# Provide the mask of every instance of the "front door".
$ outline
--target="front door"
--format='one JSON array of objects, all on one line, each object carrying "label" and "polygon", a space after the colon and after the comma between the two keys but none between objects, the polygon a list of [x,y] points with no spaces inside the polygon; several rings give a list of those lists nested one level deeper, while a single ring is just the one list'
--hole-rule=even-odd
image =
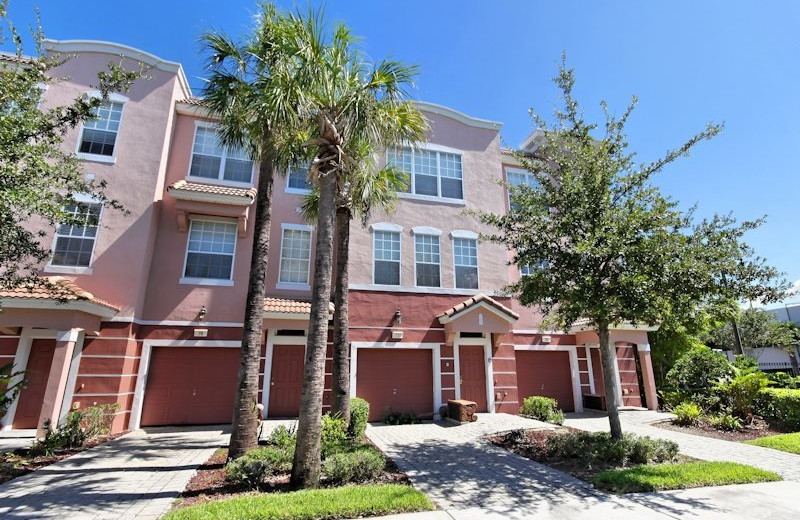
[{"label": "front door", "polygon": [[38,423],[48,382],[49,374],[54,355],[56,344],[55,339],[33,339],[31,349],[23,377],[27,381],[27,385],[20,393],[16,411],[13,422],[13,429],[34,429],[40,427]]},{"label": "front door", "polygon": [[273,350],[268,409],[268,417],[298,417],[302,388],[305,350],[304,345],[274,345]]},{"label": "front door", "polygon": [[482,345],[461,345],[459,348],[459,363],[460,375],[461,399],[472,401],[476,403],[478,412],[487,412],[487,404],[486,375],[485,369],[484,348]]}]

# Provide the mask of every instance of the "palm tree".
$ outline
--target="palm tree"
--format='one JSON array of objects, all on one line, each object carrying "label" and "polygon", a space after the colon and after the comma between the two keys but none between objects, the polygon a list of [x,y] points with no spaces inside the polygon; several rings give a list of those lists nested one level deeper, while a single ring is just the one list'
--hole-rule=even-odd
[{"label": "palm tree", "polygon": [[310,80],[299,107],[301,116],[308,124],[309,145],[317,149],[309,174],[319,190],[315,268],[312,291],[312,302],[297,439],[291,481],[294,486],[311,487],[318,485],[320,473],[320,443],[324,366],[328,335],[328,309],[330,298],[333,257],[333,235],[336,210],[336,197],[351,172],[361,167],[364,150],[378,151],[384,143],[396,143],[416,140],[421,132],[415,123],[422,119],[415,107],[405,99],[405,91],[417,70],[393,61],[383,61],[371,67],[355,48],[352,35],[344,25],[338,25],[331,34],[325,30],[321,14],[312,12],[306,17],[296,15],[298,69]]},{"label": "palm tree", "polygon": [[229,458],[237,458],[257,446],[258,396],[259,367],[263,330],[263,309],[266,286],[266,271],[270,240],[271,206],[275,171],[285,171],[285,166],[293,159],[290,129],[296,128],[299,120],[290,93],[298,87],[289,80],[292,62],[289,41],[285,37],[291,20],[278,12],[273,4],[264,3],[254,32],[246,42],[239,44],[223,33],[209,32],[202,36],[202,41],[210,56],[208,62],[210,76],[203,92],[205,106],[219,118],[219,135],[223,145],[244,147],[258,163],[259,174],[253,231],[254,235],[239,368],[229,452]]}]

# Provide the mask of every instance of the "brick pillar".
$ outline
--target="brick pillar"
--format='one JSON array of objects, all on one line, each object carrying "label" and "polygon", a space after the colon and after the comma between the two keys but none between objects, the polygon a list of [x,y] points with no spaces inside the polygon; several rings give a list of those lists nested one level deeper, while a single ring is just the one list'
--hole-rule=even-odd
[{"label": "brick pillar", "polygon": [[56,338],[56,346],[49,374],[38,424],[37,437],[43,434],[42,426],[45,420],[49,419],[55,428],[58,424],[66,388],[67,382],[74,349],[81,329],[71,329],[67,331],[58,331]]},{"label": "brick pillar", "polygon": [[658,400],[652,364],[650,348],[649,344],[638,345],[638,352],[642,374],[644,390],[648,409],[653,410],[658,410]]}]

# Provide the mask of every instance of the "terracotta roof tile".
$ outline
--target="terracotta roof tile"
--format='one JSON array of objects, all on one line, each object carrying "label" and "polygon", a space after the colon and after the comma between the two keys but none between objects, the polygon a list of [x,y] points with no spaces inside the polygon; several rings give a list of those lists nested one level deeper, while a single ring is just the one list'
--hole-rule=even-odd
[{"label": "terracotta roof tile", "polygon": [[72,281],[65,278],[56,276],[44,278],[50,283],[57,287],[50,287],[34,284],[24,285],[20,287],[4,290],[0,290],[0,298],[17,299],[30,299],[70,301],[87,301],[118,311],[119,309],[110,303],[106,301],[96,297],[91,293],[83,289]]},{"label": "terracotta roof tile", "polygon": [[256,188],[239,188],[227,186],[205,184],[188,182],[185,180],[179,180],[171,185],[167,190],[171,192],[177,191],[199,193],[204,194],[248,198],[253,201],[256,196]]},{"label": "terracotta roof tile", "polygon": [[[277,313],[293,313],[310,314],[311,310],[311,302],[302,300],[296,300],[270,297],[266,297],[264,304],[264,312]],[[329,303],[329,312],[332,313],[334,308],[333,303]]]},{"label": "terracotta roof tile", "polygon": [[519,319],[519,314],[485,294],[480,293],[446,310],[437,317],[440,318],[452,318],[456,315],[482,302],[484,302],[494,307],[514,320]]}]

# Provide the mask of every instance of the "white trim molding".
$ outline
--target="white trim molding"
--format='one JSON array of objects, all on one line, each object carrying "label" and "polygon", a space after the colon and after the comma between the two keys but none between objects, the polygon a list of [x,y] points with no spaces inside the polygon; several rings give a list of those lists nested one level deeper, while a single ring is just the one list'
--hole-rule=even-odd
[{"label": "white trim molding", "polygon": [[419,110],[450,118],[468,126],[498,131],[502,128],[503,123],[489,120],[472,117],[464,113],[442,105],[421,101],[414,101],[414,103]]},{"label": "white trim molding", "polygon": [[450,232],[451,238],[460,238],[476,240],[479,238],[479,234],[473,231],[465,230],[454,230]]},{"label": "white trim molding", "polygon": [[394,232],[398,233],[403,231],[403,227],[393,223],[382,222],[378,222],[370,225],[370,230],[375,231]]},{"label": "white trim molding", "polygon": [[416,226],[411,229],[413,235],[441,236],[442,232],[440,229],[428,226]]}]

